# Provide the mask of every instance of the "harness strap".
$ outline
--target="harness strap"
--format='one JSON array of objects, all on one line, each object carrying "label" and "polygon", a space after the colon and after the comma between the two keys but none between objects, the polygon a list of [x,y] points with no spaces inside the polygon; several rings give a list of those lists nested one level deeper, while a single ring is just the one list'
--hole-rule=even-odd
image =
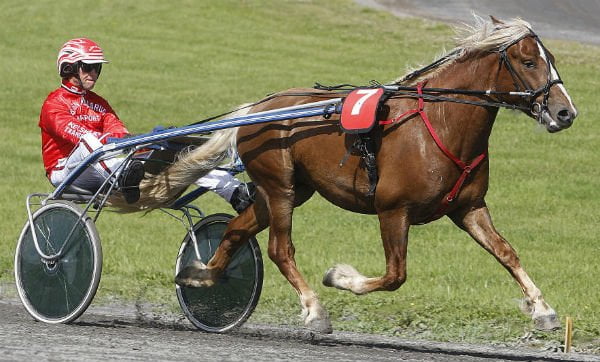
[{"label": "harness strap", "polygon": [[435,220],[439,218],[445,214],[451,203],[455,200],[463,185],[466,179],[473,169],[477,167],[486,157],[486,153],[484,152],[478,156],[472,161],[470,165],[465,165],[465,166],[461,175],[454,186],[451,190],[442,200],[440,205],[436,211],[431,218],[431,220]]},{"label": "harness strap", "polygon": [[455,200],[468,176],[487,156],[487,152],[484,152],[479,155],[468,164],[467,164],[454,155],[443,143],[439,137],[424,110],[423,83],[417,83],[418,104],[418,108],[409,110],[397,117],[387,120],[379,121],[381,125],[391,124],[399,121],[412,114],[419,114],[429,132],[439,149],[451,160],[455,163],[462,172],[459,178],[451,190],[443,199],[440,205],[430,220],[434,220],[444,215],[451,203]]}]

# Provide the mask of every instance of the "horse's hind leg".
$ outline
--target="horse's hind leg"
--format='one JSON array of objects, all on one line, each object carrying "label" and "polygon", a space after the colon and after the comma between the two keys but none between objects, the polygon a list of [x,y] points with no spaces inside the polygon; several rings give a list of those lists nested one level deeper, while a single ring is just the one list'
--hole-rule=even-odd
[{"label": "horse's hind leg", "polygon": [[403,209],[397,209],[381,212],[379,214],[381,235],[383,243],[386,261],[386,273],[381,277],[366,277],[362,275],[351,266],[347,265],[338,265],[328,270],[323,279],[323,285],[331,287],[335,287],[339,289],[352,291],[353,293],[361,295],[375,291],[392,291],[397,289],[406,281],[406,259],[408,239],[409,222]]},{"label": "horse's hind leg", "polygon": [[551,330],[561,327],[555,311],[544,300],[541,292],[522,267],[515,251],[505,239],[495,230],[487,207],[484,206],[476,209],[470,209],[464,212],[456,212],[451,215],[452,220],[460,227],[469,233],[480,245],[494,256],[509,272],[521,287],[525,297],[524,304],[524,312],[531,315],[537,329],[546,330]]},{"label": "horse's hind leg", "polygon": [[199,262],[191,264],[179,272],[175,279],[176,283],[181,286],[192,287],[210,287],[215,283],[219,276],[226,268],[231,258],[235,252],[241,246],[252,236],[265,229],[268,225],[268,216],[266,206],[261,196],[257,195],[256,201],[228,224],[222,240],[214,255],[205,266]]}]

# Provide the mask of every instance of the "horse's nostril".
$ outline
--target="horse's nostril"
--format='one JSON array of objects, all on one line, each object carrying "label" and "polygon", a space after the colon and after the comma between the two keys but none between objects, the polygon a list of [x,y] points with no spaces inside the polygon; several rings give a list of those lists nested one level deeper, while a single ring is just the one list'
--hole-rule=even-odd
[{"label": "horse's nostril", "polygon": [[568,109],[564,109],[560,111],[559,111],[557,115],[557,116],[559,120],[560,121],[564,123],[572,123],[573,117],[572,118],[572,114]]}]

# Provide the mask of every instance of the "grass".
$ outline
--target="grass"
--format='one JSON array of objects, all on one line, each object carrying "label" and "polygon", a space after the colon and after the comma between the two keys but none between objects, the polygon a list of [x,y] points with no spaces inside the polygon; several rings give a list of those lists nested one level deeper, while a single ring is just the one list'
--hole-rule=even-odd
[{"label": "grass", "polygon": [[[358,6],[350,1],[179,1],[177,7],[162,1],[39,1],[26,3],[11,0],[0,3],[2,86],[0,90],[0,168],[5,171],[0,182],[0,281],[11,282],[14,247],[25,218],[24,198],[30,192],[51,190],[43,175],[37,119],[44,97],[59,84],[54,64],[58,47],[69,38],[85,35],[99,42],[112,63],[105,67],[96,90],[108,99],[132,132],[145,132],[157,125],[182,125],[234,108],[237,104],[262,98],[265,94],[294,86],[311,86],[314,82],[367,84],[371,79],[387,82],[405,73],[406,67],[429,62],[444,48],[452,48],[451,30],[445,25],[424,20],[398,18]],[[600,277],[598,236],[600,217],[598,182],[600,178],[598,103],[594,96],[600,85],[598,60],[600,48],[573,43],[544,40],[558,59],[558,69],[581,113],[573,128],[552,136],[536,128],[533,121],[515,112],[501,111],[490,142],[491,182],[487,200],[498,228],[516,249],[525,267],[560,316],[574,317],[576,347],[583,348],[600,344]],[[521,343],[531,330],[531,322],[518,310],[519,288],[503,268],[468,237],[445,220],[411,229],[408,262],[408,281],[396,292],[356,296],[321,286],[322,272],[337,262],[349,263],[367,275],[381,275],[385,266],[376,217],[345,213],[317,197],[295,211],[294,234],[298,265],[329,310],[336,330],[348,330],[447,341]],[[177,310],[172,281],[176,253],[185,230],[159,211],[145,215],[103,214],[98,223],[104,251],[104,271],[96,302],[118,299],[151,301]],[[263,295],[251,321],[300,325],[298,298],[273,264],[266,259]],[[198,202],[206,212],[230,211],[229,206],[211,194]],[[533,334],[535,343],[558,344],[562,332]],[[267,235],[258,235],[264,251]]]}]

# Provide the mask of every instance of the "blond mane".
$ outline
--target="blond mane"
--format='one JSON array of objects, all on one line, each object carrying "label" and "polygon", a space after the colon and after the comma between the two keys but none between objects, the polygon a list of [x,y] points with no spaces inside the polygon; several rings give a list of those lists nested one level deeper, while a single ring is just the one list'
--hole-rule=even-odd
[{"label": "blond mane", "polygon": [[475,21],[473,25],[464,23],[458,26],[454,27],[455,34],[455,48],[441,55],[439,58],[447,57],[447,60],[435,67],[422,73],[415,78],[411,78],[411,74],[418,69],[412,69],[405,75],[394,81],[395,84],[414,84],[434,76],[463,56],[477,52],[496,50],[508,45],[517,40],[527,35],[532,33],[531,25],[520,18],[515,18],[508,21],[501,21],[494,18],[487,20],[477,15],[473,14]]}]

